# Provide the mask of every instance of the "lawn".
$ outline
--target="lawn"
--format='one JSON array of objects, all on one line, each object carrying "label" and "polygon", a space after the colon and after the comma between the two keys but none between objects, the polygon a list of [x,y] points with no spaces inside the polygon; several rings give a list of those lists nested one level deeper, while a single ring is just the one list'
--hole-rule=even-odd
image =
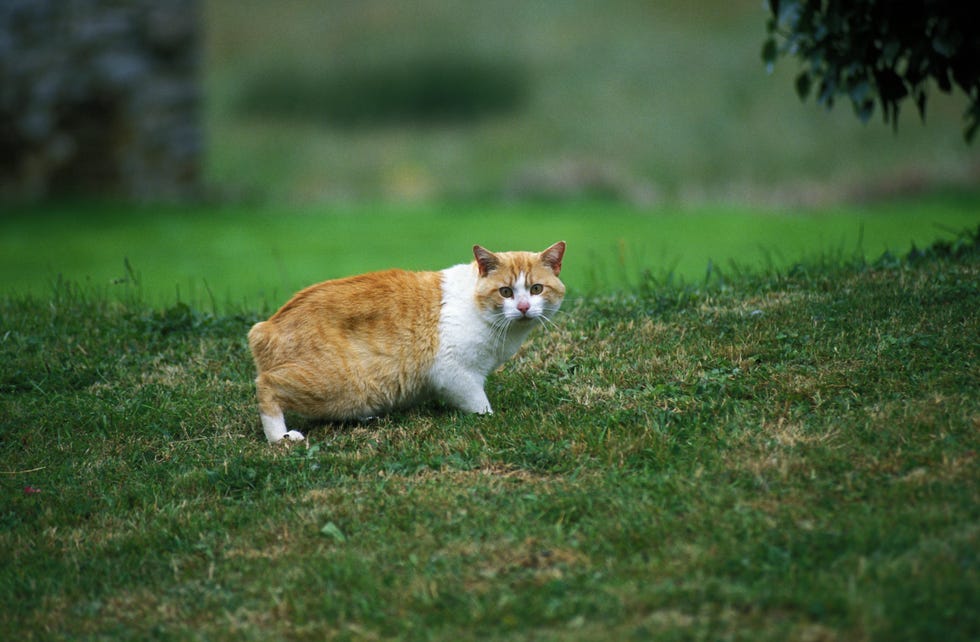
[{"label": "lawn", "polygon": [[915,199],[826,208],[756,208],[732,205],[644,208],[606,202],[517,204],[290,206],[235,205],[179,207],[70,205],[9,209],[0,221],[0,293],[48,295],[59,278],[110,291],[116,296],[131,296],[137,279],[142,301],[165,307],[179,300],[214,311],[276,308],[295,290],[320,280],[384,268],[436,269],[471,260],[470,249],[475,242],[494,249],[542,249],[560,239],[570,246],[565,278],[573,296],[630,291],[642,285],[644,272],[659,280],[703,281],[710,265],[715,276],[738,269],[784,269],[801,260],[860,258],[872,261],[885,252],[901,253],[913,243],[924,246],[980,224],[980,193],[947,191]]},{"label": "lawn", "polygon": [[114,301],[102,290],[62,284],[38,297],[2,296],[0,305],[0,636],[17,640],[156,639],[689,640],[974,640],[980,637],[979,390],[980,255],[975,234],[916,253],[868,262],[849,257],[686,285],[658,283],[626,293],[572,297],[554,329],[536,334],[517,358],[488,381],[494,416],[477,418],[429,406],[355,425],[307,424],[308,444],[272,448],[261,438],[244,335],[258,313],[148,305],[138,294]]}]

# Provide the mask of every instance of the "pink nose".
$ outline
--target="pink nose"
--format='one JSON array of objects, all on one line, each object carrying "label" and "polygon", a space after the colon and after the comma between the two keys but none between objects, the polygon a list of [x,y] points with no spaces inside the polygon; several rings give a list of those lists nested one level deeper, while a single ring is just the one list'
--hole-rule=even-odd
[{"label": "pink nose", "polygon": [[522,299],[517,302],[516,308],[517,306],[518,311],[522,313],[522,315],[526,315],[526,314],[530,308],[530,303],[527,299]]}]

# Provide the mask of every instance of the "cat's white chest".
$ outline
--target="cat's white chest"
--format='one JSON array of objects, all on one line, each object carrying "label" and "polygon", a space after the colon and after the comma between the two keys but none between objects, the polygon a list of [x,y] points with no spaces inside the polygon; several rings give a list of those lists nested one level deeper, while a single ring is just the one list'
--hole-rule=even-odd
[{"label": "cat's white chest", "polygon": [[531,322],[506,324],[480,312],[475,303],[475,285],[478,275],[474,265],[456,265],[442,271],[442,304],[439,323],[439,345],[435,361],[430,374],[430,381],[437,394],[457,407],[473,412],[486,413],[491,411],[483,386],[487,375],[515,354],[532,328]]}]

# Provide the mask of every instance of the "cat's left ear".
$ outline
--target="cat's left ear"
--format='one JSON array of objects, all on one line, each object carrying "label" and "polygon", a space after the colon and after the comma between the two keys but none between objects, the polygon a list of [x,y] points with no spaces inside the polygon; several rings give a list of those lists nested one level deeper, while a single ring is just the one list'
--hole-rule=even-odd
[{"label": "cat's left ear", "polygon": [[542,263],[551,268],[557,277],[560,273],[562,265],[562,260],[565,250],[566,245],[564,241],[559,241],[541,253],[540,256]]},{"label": "cat's left ear", "polygon": [[493,253],[478,245],[474,245],[473,250],[478,266],[480,276],[484,277],[499,266],[499,258]]}]

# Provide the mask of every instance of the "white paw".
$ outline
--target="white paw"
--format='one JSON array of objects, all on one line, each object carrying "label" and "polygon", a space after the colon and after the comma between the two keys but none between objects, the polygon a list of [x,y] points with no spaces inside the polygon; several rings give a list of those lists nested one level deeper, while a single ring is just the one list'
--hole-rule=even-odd
[{"label": "white paw", "polygon": [[267,439],[270,444],[276,444],[285,441],[294,442],[299,441],[303,441],[305,438],[303,434],[294,430],[290,430],[277,435],[267,435]]}]

